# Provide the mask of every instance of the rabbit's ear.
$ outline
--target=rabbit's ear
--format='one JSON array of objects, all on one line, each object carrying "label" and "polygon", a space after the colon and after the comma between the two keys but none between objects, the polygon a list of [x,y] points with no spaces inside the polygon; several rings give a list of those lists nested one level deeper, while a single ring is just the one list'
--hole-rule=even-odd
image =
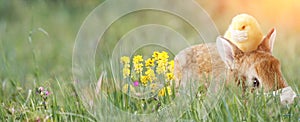
[{"label": "rabbit's ear", "polygon": [[228,68],[233,69],[234,69],[234,60],[238,60],[236,59],[244,53],[236,46],[226,39],[220,36],[218,36],[216,41],[217,49],[221,58]]},{"label": "rabbit's ear", "polygon": [[269,32],[263,39],[263,40],[259,46],[258,45],[258,50],[259,50],[272,53],[273,49],[273,45],[275,41],[276,35],[276,29],[274,28],[272,28]]}]

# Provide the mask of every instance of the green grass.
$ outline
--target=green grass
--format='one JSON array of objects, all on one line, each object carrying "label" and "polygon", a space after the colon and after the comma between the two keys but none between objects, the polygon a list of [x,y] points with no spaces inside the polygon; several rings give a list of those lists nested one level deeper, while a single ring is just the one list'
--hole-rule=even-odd
[{"label": "green grass", "polygon": [[[38,120],[61,121],[89,121],[112,120],[116,121],[127,120],[142,121],[144,117],[124,117],[120,110],[133,115],[141,113],[149,114],[150,113],[154,114],[153,121],[162,121],[168,117],[168,107],[173,105],[172,99],[165,98],[159,99],[155,98],[145,99],[140,99],[132,98],[125,94],[115,89],[115,85],[108,81],[112,79],[105,79],[103,86],[103,94],[94,94],[95,84],[90,84],[90,87],[78,90],[75,81],[72,77],[72,54],[75,38],[81,24],[90,11],[102,1],[79,1],[75,2],[61,1],[43,1],[39,0],[25,1],[10,1],[0,0],[0,90],[0,121],[34,121]],[[219,99],[216,99],[217,103],[212,109],[205,120],[210,121],[300,121],[300,110],[299,97],[295,99],[294,104],[284,106],[280,104],[279,96],[265,96],[261,91],[256,94],[241,94],[241,89],[235,86],[227,86]],[[296,35],[285,33],[283,34],[278,34],[278,38],[275,43],[274,55],[281,61],[283,74],[290,85],[299,96],[300,81],[299,70],[300,51],[297,47],[299,43]],[[205,107],[211,107],[203,103],[206,97],[203,95],[199,97],[191,97],[192,102],[180,116],[176,116],[177,119],[190,119],[196,121],[203,121],[201,110]],[[122,37],[113,33],[122,34],[132,27],[140,25],[130,20],[118,21],[116,24],[125,24],[131,26],[122,30],[112,29],[108,31],[104,39],[111,40]],[[36,93],[36,89],[42,86],[51,92],[47,99],[43,99],[41,95]],[[82,94],[95,100],[92,104],[81,98]],[[96,60],[109,57],[103,54]],[[107,116],[113,116],[117,118],[111,118]],[[105,65],[110,64],[105,61]],[[114,109],[119,109],[119,111],[114,111]]]},{"label": "green grass", "polygon": [[[1,116],[1,120],[5,121],[18,120],[27,120],[31,121],[39,119],[43,120],[60,121],[96,121],[103,120],[103,118],[96,118],[102,115],[98,113],[93,114],[89,112],[87,108],[84,106],[73,85],[64,85],[61,87],[59,81],[50,85],[44,85],[51,93],[45,101],[48,103],[45,106],[39,103],[43,101],[40,95],[35,93],[35,89],[24,89],[14,83],[14,81],[8,81],[2,90],[1,95],[6,96],[5,100],[2,96],[1,101],[2,102],[0,112]],[[299,99],[296,99],[295,104],[284,106],[280,104],[279,96],[267,96],[260,92],[257,94],[247,94],[243,96],[241,94],[241,89],[231,86],[226,89],[221,98],[215,100],[219,100],[216,106],[214,107],[205,120],[216,121],[298,121],[300,109],[299,103]],[[122,111],[126,111],[132,113],[157,113],[156,117],[159,117],[161,109],[168,109],[168,105],[170,102],[165,102],[161,99],[155,100],[157,99],[152,98],[144,100],[139,100],[132,98],[121,92],[113,92],[108,95],[108,102],[112,103],[113,106],[100,100],[100,105],[106,104],[107,106],[119,108]],[[176,119],[190,119],[198,121],[202,121],[203,119],[199,112],[202,108],[201,106],[205,96],[203,97],[197,97],[181,116]],[[121,120],[125,118],[115,118]],[[9,85],[11,87],[7,89]],[[107,119],[111,121],[111,118]],[[149,106],[148,108],[144,106]]]}]

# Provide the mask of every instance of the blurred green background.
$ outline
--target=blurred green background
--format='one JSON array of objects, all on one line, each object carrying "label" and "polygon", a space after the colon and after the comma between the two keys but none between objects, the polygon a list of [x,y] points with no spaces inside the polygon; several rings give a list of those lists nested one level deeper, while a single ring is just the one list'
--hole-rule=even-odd
[{"label": "blurred green background", "polygon": [[[3,81],[11,80],[16,81],[25,86],[35,81],[42,82],[53,79],[58,79],[61,81],[72,81],[72,52],[76,35],[82,23],[89,13],[103,1],[101,0],[11,0],[0,0],[0,80]],[[208,13],[212,18],[221,34],[225,32],[230,22],[232,17],[239,13],[248,13],[256,17],[260,23],[264,33],[273,27],[277,27],[277,39],[275,43],[274,55],[282,62],[282,68],[285,76],[289,83],[295,83],[299,88],[300,74],[300,47],[299,37],[300,25],[300,17],[296,15],[299,10],[299,1],[291,0],[280,0],[276,1],[266,0],[261,1],[257,0],[250,1],[238,0],[214,0],[210,1],[202,0],[196,0]],[[122,23],[125,25],[131,23]]]},{"label": "blurred green background", "polygon": [[[0,3],[0,50],[1,54],[0,65],[0,76],[1,80],[11,79],[27,83],[39,77],[40,82],[54,77],[63,78],[66,80],[71,80],[72,51],[76,35],[82,23],[87,15],[97,6],[102,2],[100,1],[89,1],[77,0],[73,1],[69,0],[24,0],[20,1],[16,0],[11,1],[7,0],[1,0]],[[30,37],[32,41],[30,42]]]}]

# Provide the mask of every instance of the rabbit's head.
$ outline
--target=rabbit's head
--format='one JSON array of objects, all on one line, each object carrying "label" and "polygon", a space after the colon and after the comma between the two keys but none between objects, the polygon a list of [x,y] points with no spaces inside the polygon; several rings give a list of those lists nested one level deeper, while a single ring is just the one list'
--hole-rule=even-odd
[{"label": "rabbit's head", "polygon": [[222,37],[217,37],[217,48],[221,58],[226,65],[230,72],[234,74],[237,82],[248,88],[262,88],[263,86],[265,92],[279,89],[283,88],[287,86],[287,84],[281,72],[281,68],[279,60],[275,58],[272,54],[273,44],[275,40],[276,34],[276,30],[272,29],[263,39],[261,43],[256,50],[249,52],[245,52],[241,51],[238,47],[226,39]]}]

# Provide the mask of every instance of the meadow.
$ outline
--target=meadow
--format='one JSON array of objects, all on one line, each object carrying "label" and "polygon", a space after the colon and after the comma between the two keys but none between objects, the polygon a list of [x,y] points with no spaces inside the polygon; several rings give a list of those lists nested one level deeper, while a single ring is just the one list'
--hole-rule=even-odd
[{"label": "meadow", "polygon": [[[170,120],[201,121],[300,121],[299,89],[300,87],[300,53],[299,30],[297,25],[294,29],[289,27],[285,28],[285,24],[281,23],[272,24],[262,20],[262,27],[264,32],[266,32],[275,25],[278,31],[277,38],[274,48],[274,56],[280,60],[283,74],[288,83],[298,95],[293,104],[287,105],[281,105],[279,96],[266,95],[260,91],[256,94],[240,94],[242,89],[234,85],[226,87],[215,101],[216,104],[212,107],[205,103],[205,95],[190,96],[191,102],[185,109],[181,108],[182,114],[175,116],[169,115],[173,111],[168,111],[167,107],[174,104],[175,93],[168,94],[164,97],[155,97],[147,99],[139,99],[131,97],[123,92],[116,90],[116,86],[109,77],[113,74],[108,72],[100,91],[106,93],[99,95],[95,94],[91,95],[89,91],[96,91],[98,80],[92,84],[84,85],[90,87],[79,89],[77,82],[72,73],[72,59],[75,40],[82,23],[93,9],[103,2],[94,0],[82,1],[55,0],[51,1],[41,0],[34,0],[14,1],[0,0],[0,84],[0,121],[122,121],[166,121]],[[117,40],[121,38],[124,33],[141,24],[129,15],[129,17],[116,22],[106,33],[102,40]],[[221,14],[214,10],[210,3],[198,1],[212,18],[220,32],[224,33],[231,19],[236,13],[230,11],[226,11]],[[110,66],[109,57],[110,52],[98,54],[106,50],[97,49],[96,63],[96,78],[101,77],[103,67]],[[135,55],[146,52],[151,55],[153,50],[161,51],[164,49],[148,47],[145,50],[137,51]],[[191,37],[196,34],[189,30],[178,30],[183,34]],[[153,20],[146,15],[153,15],[159,17],[155,12],[147,11],[144,20]],[[87,103],[87,101],[82,99],[82,96],[93,97],[93,103]],[[174,17],[163,14],[164,18],[159,21],[155,21],[156,24]],[[109,41],[105,45],[109,50],[115,42]],[[201,110],[210,110],[204,119]],[[204,93],[207,92],[200,86],[197,92]],[[171,60],[175,54],[168,52]],[[185,27],[188,25],[183,24],[178,27]],[[136,15],[141,15],[146,13],[136,13]],[[133,116],[139,114],[143,115],[137,117]],[[123,28],[116,28],[121,25]],[[153,118],[148,119],[147,115]],[[265,19],[258,15],[260,19]],[[228,21],[224,25],[224,20]],[[123,72],[118,72],[121,76]]]}]

